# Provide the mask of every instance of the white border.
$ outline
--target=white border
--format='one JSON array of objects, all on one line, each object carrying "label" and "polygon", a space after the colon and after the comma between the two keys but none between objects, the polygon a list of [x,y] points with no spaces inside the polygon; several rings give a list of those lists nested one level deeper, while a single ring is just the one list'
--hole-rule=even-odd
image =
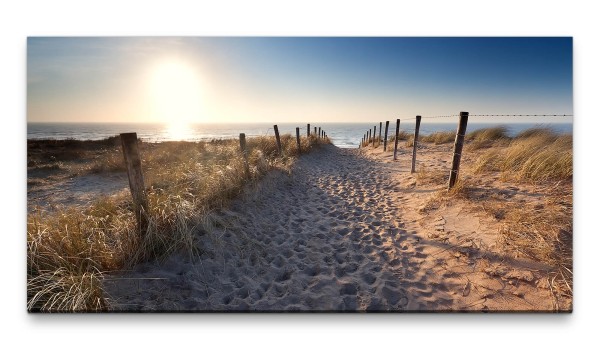
[{"label": "white border", "polygon": [[[591,5],[573,5],[563,1],[414,1],[403,3],[396,1],[242,1],[220,1],[213,4],[179,1],[132,1],[112,0],[96,1],[5,1],[0,12],[0,94],[2,119],[8,124],[2,137],[2,147],[9,158],[2,171],[5,189],[1,200],[3,215],[8,221],[2,229],[2,262],[4,269],[1,312],[3,340],[38,345],[83,344],[87,346],[102,346],[114,344],[147,345],[173,345],[177,343],[208,345],[227,343],[271,345],[345,344],[360,345],[442,344],[446,346],[463,346],[469,344],[500,345],[568,345],[588,337],[596,341],[594,317],[598,309],[595,247],[600,231],[596,220],[599,192],[597,174],[590,165],[597,158],[598,74],[597,12]],[[572,315],[455,315],[436,314],[418,315],[341,315],[337,314],[263,315],[27,315],[25,307],[25,257],[26,165],[25,80],[26,36],[129,36],[148,35],[227,36],[231,35],[308,36],[338,35],[383,36],[574,36],[575,96],[574,100],[575,170],[575,310]]]}]

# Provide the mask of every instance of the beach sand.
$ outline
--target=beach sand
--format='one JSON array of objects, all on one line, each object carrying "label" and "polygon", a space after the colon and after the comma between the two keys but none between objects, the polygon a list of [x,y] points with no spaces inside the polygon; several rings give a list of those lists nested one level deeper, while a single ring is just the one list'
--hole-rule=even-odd
[{"label": "beach sand", "polygon": [[[139,264],[132,269],[105,275],[104,286],[113,310],[122,311],[438,311],[546,311],[571,309],[571,300],[557,302],[547,283],[548,266],[526,258],[513,258],[497,249],[498,223],[491,217],[468,207],[466,201],[447,204],[429,212],[425,203],[443,187],[445,182],[417,183],[416,174],[410,174],[410,148],[402,147],[399,161],[392,161],[392,152],[383,153],[382,149],[342,149],[329,145],[300,157],[290,173],[272,172],[246,190],[227,207],[210,214],[203,223],[197,224],[194,242],[199,252],[195,258],[184,252],[178,252],[165,259]],[[433,170],[445,170],[450,167],[451,145],[450,149],[440,146],[419,148],[418,166]],[[501,188],[509,194],[535,200],[519,187]]]}]

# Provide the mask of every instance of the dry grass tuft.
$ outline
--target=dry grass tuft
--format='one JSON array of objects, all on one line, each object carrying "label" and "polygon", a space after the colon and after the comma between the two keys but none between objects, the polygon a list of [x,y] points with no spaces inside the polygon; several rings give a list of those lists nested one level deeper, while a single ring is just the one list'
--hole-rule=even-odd
[{"label": "dry grass tuft", "polygon": [[438,132],[423,136],[419,136],[419,141],[430,143],[439,144],[450,143],[455,141],[456,133],[451,131],[445,131],[443,132]]},{"label": "dry grass tuft", "polygon": [[28,281],[28,311],[33,312],[98,312],[105,311],[106,307],[106,303],[102,295],[101,282],[101,277],[99,272],[90,270],[82,273],[77,273],[65,268],[59,268],[53,271],[46,271],[42,272]]},{"label": "dry grass tuft", "polygon": [[474,165],[475,172],[487,172],[491,171],[502,172],[502,179],[532,182],[542,182],[550,180],[563,180],[572,178],[573,170],[572,141],[572,135],[558,135],[546,129],[533,129],[524,132],[515,137],[506,148],[493,148],[480,155]]},{"label": "dry grass tuft", "polygon": [[[51,212],[36,208],[28,215],[27,233],[28,310],[34,312],[78,312],[101,311],[109,309],[103,295],[100,285],[103,272],[122,269],[147,259],[160,259],[177,250],[184,250],[192,258],[199,252],[194,243],[195,233],[203,232],[204,216],[211,211],[226,204],[243,190],[245,185],[260,178],[270,170],[289,171],[299,153],[295,138],[285,134],[281,138],[283,154],[279,154],[274,137],[256,137],[247,139],[249,177],[245,173],[245,167],[238,140],[222,140],[203,143],[174,142],[155,144],[139,142],[149,201],[149,228],[143,233],[137,230],[131,200],[123,198],[100,198],[88,207],[73,208]],[[329,141],[312,136],[301,140],[301,152],[308,152]],[[104,155],[97,158],[98,163],[112,163],[107,168],[117,167],[117,158],[103,147]],[[86,142],[82,145],[74,141],[73,146],[96,151],[102,145]],[[58,140],[45,145],[64,147]],[[83,151],[76,161],[90,154]],[[92,172],[105,169],[91,169]]]},{"label": "dry grass tuft", "polygon": [[505,139],[509,138],[507,128],[503,126],[496,126],[498,127],[486,128],[477,130],[467,133],[465,140],[482,142],[483,141],[493,141],[498,140]]},{"label": "dry grass tuft", "polygon": [[552,137],[556,136],[556,134],[551,128],[541,126],[543,127],[535,127],[524,130],[519,133],[515,136],[515,139],[524,139],[536,137],[541,137],[545,138]]},{"label": "dry grass tuft", "polygon": [[507,128],[503,126],[498,126],[496,127],[480,129],[472,132],[467,133],[465,138],[468,143],[468,150],[475,150],[483,148],[488,148],[494,146],[504,145],[509,138]]},{"label": "dry grass tuft", "polygon": [[[548,284],[554,297],[558,309],[564,300],[572,298],[573,271],[572,267],[573,261],[573,236],[571,196],[552,196],[541,204],[533,206],[513,203],[505,205],[502,217],[501,235],[498,242],[501,247],[518,258],[524,256],[540,261],[551,266],[549,273]],[[569,190],[567,186],[563,191],[568,195]]]}]

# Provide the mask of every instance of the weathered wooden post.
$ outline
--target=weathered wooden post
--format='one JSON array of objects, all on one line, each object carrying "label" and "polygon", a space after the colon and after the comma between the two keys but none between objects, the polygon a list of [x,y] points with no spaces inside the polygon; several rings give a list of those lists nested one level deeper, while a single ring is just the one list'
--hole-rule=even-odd
[{"label": "weathered wooden post", "polygon": [[249,164],[248,159],[248,153],[246,145],[245,133],[240,133],[239,136],[240,144],[240,148],[243,156],[244,164],[245,176],[248,177],[250,176]]},{"label": "weathered wooden post", "polygon": [[468,118],[468,112],[460,112],[460,118],[455,139],[453,155],[452,166],[449,179],[448,186],[449,191],[455,184],[458,178],[459,169],[466,130],[467,126]]},{"label": "weathered wooden post", "polygon": [[310,137],[310,124],[307,124],[307,138]]},{"label": "weathered wooden post", "polygon": [[274,130],[277,144],[278,152],[278,153],[281,157],[283,153],[282,150],[281,144],[280,137],[277,125],[274,125]]},{"label": "weathered wooden post", "polygon": [[411,169],[411,173],[414,173],[416,170],[416,158],[418,141],[419,131],[421,119],[421,115],[417,115],[416,118],[415,130],[413,144],[413,153]]},{"label": "weathered wooden post", "polygon": [[321,127],[318,127],[318,138],[319,138],[323,137],[320,135],[322,135],[321,131]]},{"label": "weathered wooden post", "polygon": [[389,121],[386,121],[384,136],[384,147],[383,151],[386,152],[387,148],[387,137],[389,125]]},{"label": "weathered wooden post", "polygon": [[144,179],[141,165],[141,161],[138,150],[137,135],[134,131],[133,133],[121,133],[120,136],[124,158],[126,165],[130,189],[133,200],[134,211],[139,232],[142,237],[146,234],[148,226],[148,201],[145,190]]},{"label": "weathered wooden post", "polygon": [[397,160],[397,155],[396,157],[397,151],[399,137],[400,121],[400,119],[397,119],[396,122],[395,142],[394,147],[394,152],[393,159],[396,160]]},{"label": "weathered wooden post", "polygon": [[316,138],[317,134],[317,128],[315,125],[314,130],[314,135]]},{"label": "weathered wooden post", "polygon": [[300,128],[298,127],[296,127],[296,138],[298,153],[299,154],[301,153],[301,149],[300,134]]},{"label": "weathered wooden post", "polygon": [[376,131],[376,126],[374,126],[373,131],[373,137],[372,146],[375,147]]},{"label": "weathered wooden post", "polygon": [[378,145],[380,145],[382,136],[382,122],[380,122],[379,125],[379,133],[378,142],[377,140]]}]

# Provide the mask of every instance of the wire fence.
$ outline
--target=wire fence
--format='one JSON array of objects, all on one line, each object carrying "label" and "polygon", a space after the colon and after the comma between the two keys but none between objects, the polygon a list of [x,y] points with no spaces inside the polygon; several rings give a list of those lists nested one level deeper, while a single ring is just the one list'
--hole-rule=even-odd
[{"label": "wire fence", "polygon": [[[562,115],[558,114],[483,114],[477,115],[469,115],[469,117],[573,117],[573,115],[569,115],[565,114]],[[426,116],[421,116],[422,119],[451,118],[461,116],[456,114],[454,115],[448,115]],[[408,117],[398,118],[402,121],[414,120],[415,116]]]},{"label": "wire fence", "polygon": [[[415,173],[415,166],[420,129],[421,119],[434,119],[459,117],[459,121],[454,144],[452,167],[449,180],[448,189],[451,189],[456,181],[458,175],[461,155],[467,127],[467,122],[469,117],[485,118],[488,117],[536,117],[540,118],[547,117],[573,117],[573,115],[562,114],[479,114],[471,115],[467,112],[462,112],[458,115],[418,116],[397,118],[396,133],[397,136],[399,130],[401,121],[414,121],[414,128],[410,129],[414,131],[413,144],[412,164],[411,173]],[[359,147],[366,147],[371,145],[374,147],[379,146],[383,139],[383,145],[384,151],[386,151],[388,135],[388,127],[389,121],[386,121],[386,128],[384,140],[381,135],[383,121],[379,123],[379,137],[377,134],[377,124],[371,129],[367,131],[359,142]],[[397,159],[398,136],[395,137],[393,160]]]}]

